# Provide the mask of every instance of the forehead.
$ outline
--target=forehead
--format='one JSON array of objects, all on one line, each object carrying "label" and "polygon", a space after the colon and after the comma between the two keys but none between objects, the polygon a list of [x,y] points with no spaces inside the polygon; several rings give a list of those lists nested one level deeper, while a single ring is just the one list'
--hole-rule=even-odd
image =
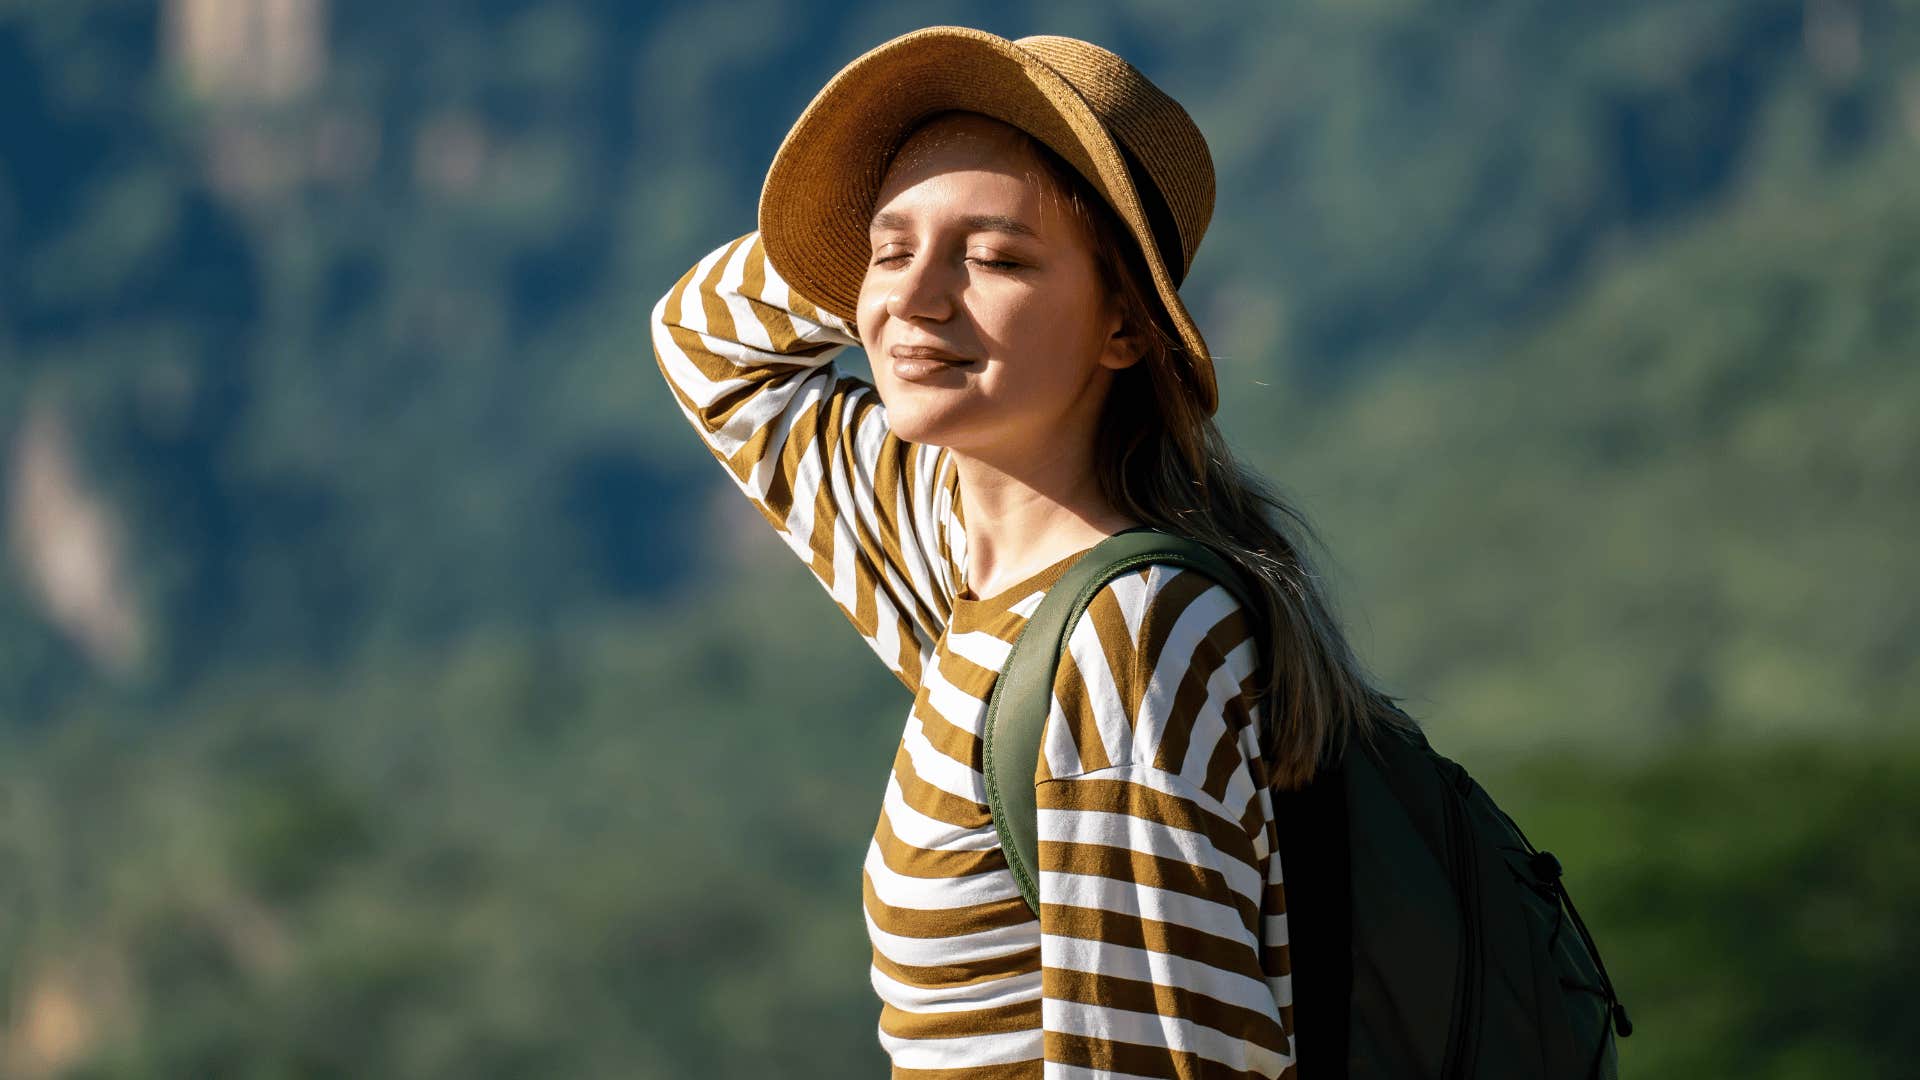
[{"label": "forehead", "polygon": [[[891,160],[876,200],[876,213],[894,204],[930,204],[939,209],[947,204],[992,201],[1003,213],[1016,203],[1029,213],[1052,217],[1046,212],[1066,194],[1042,162],[1029,136],[1012,126],[978,114],[956,113],[934,119],[913,132]],[[965,212],[984,208],[977,205],[953,206]]]}]

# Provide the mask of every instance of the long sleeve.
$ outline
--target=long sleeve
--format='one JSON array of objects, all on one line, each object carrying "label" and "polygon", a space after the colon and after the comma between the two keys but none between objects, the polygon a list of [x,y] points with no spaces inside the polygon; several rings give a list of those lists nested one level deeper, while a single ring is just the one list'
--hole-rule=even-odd
[{"label": "long sleeve", "polygon": [[1276,825],[1257,738],[1257,645],[1244,612],[1225,590],[1195,572],[1157,566],[1117,579],[1098,595],[1072,634],[1059,671],[1036,778],[1039,810],[1039,881],[1045,1077],[1113,1076],[1175,1079],[1293,1076],[1292,997]]},{"label": "long sleeve", "polygon": [[870,383],[838,371],[831,357],[858,341],[853,327],[793,293],[768,261],[757,233],[749,233],[713,251],[683,276],[652,310],[655,357],[686,418],[746,496],[808,567],[882,660],[912,691],[950,613],[962,541],[952,465],[944,450],[899,440],[888,428],[885,409]]}]

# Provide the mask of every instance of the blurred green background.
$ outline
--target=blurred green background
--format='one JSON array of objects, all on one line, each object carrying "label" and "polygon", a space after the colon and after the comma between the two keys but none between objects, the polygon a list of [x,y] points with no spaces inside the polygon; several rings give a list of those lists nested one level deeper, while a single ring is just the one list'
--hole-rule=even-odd
[{"label": "blurred green background", "polygon": [[787,127],[835,69],[889,36],[936,22],[1081,36],[1117,49],[1188,106],[1212,142],[1221,184],[1212,230],[1185,291],[1220,358],[1224,428],[1318,523],[1352,635],[1383,680],[1569,869],[1569,881],[1638,1025],[1622,1056],[1630,1077],[1907,1077],[1920,1053],[1909,1002],[1920,967],[1920,497],[1920,3],[1904,0],[1090,2],[1018,4],[371,0],[0,0],[0,757],[0,1074],[11,1077],[835,1077],[881,1075],[858,876],[907,700],[686,429],[655,369],[645,323],[654,300],[703,253],[752,227],[760,178]]}]

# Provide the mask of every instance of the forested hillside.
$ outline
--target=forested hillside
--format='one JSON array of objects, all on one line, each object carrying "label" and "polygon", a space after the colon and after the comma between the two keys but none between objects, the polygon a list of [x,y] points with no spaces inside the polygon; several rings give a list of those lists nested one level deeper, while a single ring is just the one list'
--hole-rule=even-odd
[{"label": "forested hillside", "polygon": [[0,438],[8,545],[0,587],[0,929],[0,1074],[11,1076],[840,1077],[880,1072],[858,878],[905,699],[686,429],[655,369],[645,323],[655,299],[704,252],[751,227],[761,175],[789,124],[837,67],[895,33],[938,22],[1082,36],[1117,49],[1188,106],[1212,144],[1220,182],[1213,226],[1184,292],[1219,356],[1225,430],[1318,523],[1352,635],[1388,686],[1561,857],[1640,1030],[1623,1048],[1629,1076],[1904,1076],[1920,1045],[1897,1009],[1920,944],[1908,913],[1919,893],[1920,507],[1920,5],[1908,0],[1630,0],[1609,4],[1346,2],[1025,5],[528,2],[472,4],[0,2]]}]

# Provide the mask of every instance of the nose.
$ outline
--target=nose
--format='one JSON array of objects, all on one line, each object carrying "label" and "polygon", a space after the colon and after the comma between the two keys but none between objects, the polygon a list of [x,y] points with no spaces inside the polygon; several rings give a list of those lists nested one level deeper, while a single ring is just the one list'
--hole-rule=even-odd
[{"label": "nose", "polygon": [[891,317],[905,321],[920,320],[939,322],[951,318],[955,307],[953,292],[957,279],[939,259],[926,254],[911,260],[910,265],[893,279],[887,295],[886,310]]}]

